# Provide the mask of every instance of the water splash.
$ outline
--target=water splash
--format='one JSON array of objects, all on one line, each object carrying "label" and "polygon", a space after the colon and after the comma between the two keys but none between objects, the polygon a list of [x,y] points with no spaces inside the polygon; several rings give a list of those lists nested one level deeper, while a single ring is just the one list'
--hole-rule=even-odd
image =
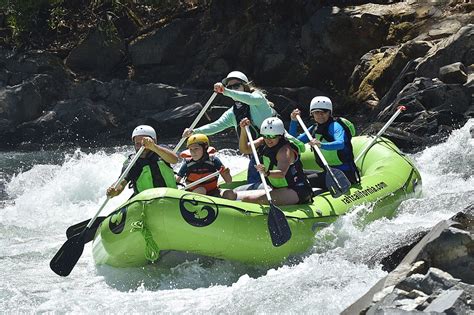
[{"label": "water splash", "polygon": [[[212,259],[196,258],[175,262],[170,260],[168,265],[151,265],[144,268],[122,269],[94,266],[90,244],[85,247],[83,255],[69,277],[59,278],[49,270],[48,262],[65,239],[65,228],[94,214],[104,198],[105,190],[117,177],[128,148],[116,148],[113,153],[98,152],[86,153],[79,151],[72,153],[56,164],[46,163],[38,164],[11,177],[5,177],[5,189],[11,202],[0,208],[0,274],[3,280],[0,290],[0,308],[7,312],[68,312],[81,313],[90,312],[143,313],[153,311],[172,313],[290,313],[298,312],[326,314],[337,314],[360,296],[385,274],[379,266],[380,259],[400,244],[408,242],[410,235],[433,226],[440,220],[446,219],[473,202],[474,145],[470,133],[474,120],[470,120],[464,127],[453,132],[446,142],[426,149],[412,157],[422,173],[424,194],[421,198],[405,200],[399,207],[395,217],[361,225],[364,214],[372,210],[370,204],[357,207],[348,215],[342,217],[315,236],[315,245],[311,251],[280,267],[269,270]],[[247,159],[233,151],[221,150],[218,154],[225,165],[241,167],[234,174],[247,166]],[[109,211],[123,201],[114,198]],[[127,191],[120,196],[126,199],[131,192]]]}]

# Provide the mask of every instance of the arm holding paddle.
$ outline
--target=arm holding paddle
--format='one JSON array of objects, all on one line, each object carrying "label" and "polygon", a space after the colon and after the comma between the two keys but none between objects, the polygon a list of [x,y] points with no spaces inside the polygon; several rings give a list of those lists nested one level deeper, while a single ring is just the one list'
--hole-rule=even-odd
[{"label": "arm holding paddle", "polygon": [[[274,205],[266,182],[263,174],[260,171],[260,176],[264,187],[267,200],[270,206],[270,209],[268,215],[268,228],[272,243],[276,247],[280,246],[287,242],[291,237],[291,230],[285,215],[284,214],[281,209],[280,209]],[[252,152],[257,165],[261,164],[260,162],[250,130],[248,125],[245,126],[245,131],[249,140]]]},{"label": "arm holding paddle", "polygon": [[[241,122],[239,123],[241,128],[239,140],[239,151],[244,154],[252,154],[252,148],[249,141],[246,130],[247,127],[250,126],[250,120],[247,118],[243,118]],[[260,138],[255,140],[252,139],[254,146],[257,147],[261,146],[263,144],[263,140],[264,139]]]},{"label": "arm holding paddle", "polygon": [[[78,234],[74,235],[66,241],[55,255],[50,262],[50,268],[57,274],[61,276],[68,276],[77,263],[83,252],[87,237],[88,232],[96,220],[99,215],[110,199],[108,196],[102,205],[84,229]],[[130,163],[115,184],[115,189],[119,185],[128,173],[142,153],[146,149],[142,146],[138,151]]]},{"label": "arm holding paddle", "polygon": [[178,161],[178,157],[176,153],[171,150],[168,149],[155,143],[152,138],[146,137],[142,140],[142,145],[148,150],[152,151],[159,155],[164,161],[170,164],[176,164]]},{"label": "arm holding paddle", "polygon": [[300,116],[296,115],[297,119],[311,143],[312,142],[314,143],[313,147],[321,160],[327,173],[326,174],[326,185],[329,191],[334,198],[336,198],[349,191],[351,184],[343,172],[337,169],[329,167],[329,166],[325,158],[313,138]]},{"label": "arm holding paddle", "polygon": [[208,108],[214,100],[218,93],[214,92],[209,99],[198,115],[193,122],[190,127],[185,129],[183,133],[182,137],[178,143],[172,151],[176,153],[180,148],[185,141],[187,137],[191,135],[194,128],[205,113]]}]

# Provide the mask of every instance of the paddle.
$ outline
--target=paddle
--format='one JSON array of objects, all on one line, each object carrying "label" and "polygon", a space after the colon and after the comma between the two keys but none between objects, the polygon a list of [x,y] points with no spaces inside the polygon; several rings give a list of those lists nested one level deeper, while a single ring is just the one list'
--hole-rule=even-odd
[{"label": "paddle", "polygon": [[[82,254],[86,239],[87,232],[88,232],[102,210],[109,201],[110,197],[107,197],[103,204],[94,216],[85,227],[80,234],[75,234],[65,242],[50,262],[50,268],[57,274],[61,276],[68,276],[76,264]],[[142,146],[135,155],[134,157],[120,177],[114,185],[115,190],[128,173],[140,156],[145,148]]]},{"label": "paddle", "polygon": [[[337,198],[349,191],[351,184],[344,173],[341,170],[329,167],[327,162],[320,150],[318,146],[313,146],[317,153],[319,157],[323,163],[326,170],[326,177],[325,179],[326,185],[333,198]],[[312,141],[313,139],[309,131],[299,115],[295,116],[303,129],[309,140]]]},{"label": "paddle", "polygon": [[220,174],[220,170],[217,171],[197,180],[182,188],[182,190],[187,190],[192,188],[214,177],[219,175]]},{"label": "paddle", "polygon": [[[266,196],[270,206],[270,209],[268,215],[268,228],[271,238],[273,246],[277,247],[282,245],[288,241],[291,237],[291,230],[288,223],[287,219],[282,210],[277,207],[273,204],[265,178],[263,174],[259,172],[261,179],[263,185],[265,190]],[[253,144],[253,139],[248,126],[245,126],[245,130],[251,146],[252,151],[256,164],[260,164],[259,160],[254,143]]]},{"label": "paddle", "polygon": [[[108,217],[102,216],[96,218],[92,225],[88,228],[84,235],[83,240],[84,240],[84,244],[92,241],[95,235],[96,231],[99,227],[103,220],[104,220]],[[79,233],[81,233],[92,219],[88,219],[84,221],[71,226],[67,229],[66,234],[68,239]],[[192,188],[220,174],[220,170],[210,174],[193,182],[186,186],[180,189],[187,190]]]},{"label": "paddle", "polygon": [[[84,243],[88,243],[92,240],[94,236],[96,231],[102,222],[104,220],[108,217],[104,216],[100,216],[96,218],[96,219],[86,232],[84,236]],[[91,220],[92,219],[88,219],[84,221],[71,226],[66,230],[66,235],[68,239],[75,235],[80,233],[84,230]]]},{"label": "paddle", "polygon": [[354,162],[356,163],[371,147],[376,141],[385,131],[400,114],[402,111],[406,110],[406,106],[399,106],[396,111],[393,115],[381,129],[376,135],[374,139],[367,145],[364,148],[359,155],[355,158]]},{"label": "paddle", "polygon": [[[193,122],[189,128],[190,129],[192,130],[203,116],[207,109],[213,101],[217,95],[217,92],[214,92],[209,99],[198,115]],[[186,137],[184,137],[180,139],[180,140],[173,150],[173,152],[175,152],[176,153],[182,145],[186,139]]]}]

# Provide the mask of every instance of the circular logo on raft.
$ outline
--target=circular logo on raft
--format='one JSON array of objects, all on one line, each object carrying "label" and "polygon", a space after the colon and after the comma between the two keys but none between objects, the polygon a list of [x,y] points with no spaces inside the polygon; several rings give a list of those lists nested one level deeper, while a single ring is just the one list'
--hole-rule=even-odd
[{"label": "circular logo on raft", "polygon": [[184,220],[189,224],[196,227],[202,227],[207,226],[213,223],[216,219],[218,215],[218,205],[211,199],[203,195],[202,196],[193,194],[184,194],[180,199],[179,205],[181,214]]},{"label": "circular logo on raft", "polygon": [[110,231],[115,234],[120,234],[123,230],[125,225],[127,208],[123,206],[123,208],[117,210],[110,215],[109,226]]}]

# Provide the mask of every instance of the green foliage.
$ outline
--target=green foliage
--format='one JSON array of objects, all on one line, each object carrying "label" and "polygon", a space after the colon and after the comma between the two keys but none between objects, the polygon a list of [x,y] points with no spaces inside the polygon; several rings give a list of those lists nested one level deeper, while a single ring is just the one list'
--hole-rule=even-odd
[{"label": "green foliage", "polygon": [[47,31],[49,28],[47,22],[51,6],[59,5],[64,0],[2,0],[0,3],[0,8],[6,16],[7,26],[11,29],[12,39],[17,43],[25,40],[33,34],[35,33]]},{"label": "green foliage", "polygon": [[124,25],[123,20],[131,21],[139,28],[143,28],[148,24],[158,20],[161,13],[169,14],[175,12],[177,8],[183,10],[187,7],[192,7],[204,0],[67,0],[0,0],[0,12],[4,17],[4,23],[10,30],[9,36],[2,38],[2,42],[13,46],[26,48],[43,47],[53,44],[71,46],[86,35],[90,29],[97,28],[105,34],[107,43],[117,41],[119,34],[116,25]]}]

